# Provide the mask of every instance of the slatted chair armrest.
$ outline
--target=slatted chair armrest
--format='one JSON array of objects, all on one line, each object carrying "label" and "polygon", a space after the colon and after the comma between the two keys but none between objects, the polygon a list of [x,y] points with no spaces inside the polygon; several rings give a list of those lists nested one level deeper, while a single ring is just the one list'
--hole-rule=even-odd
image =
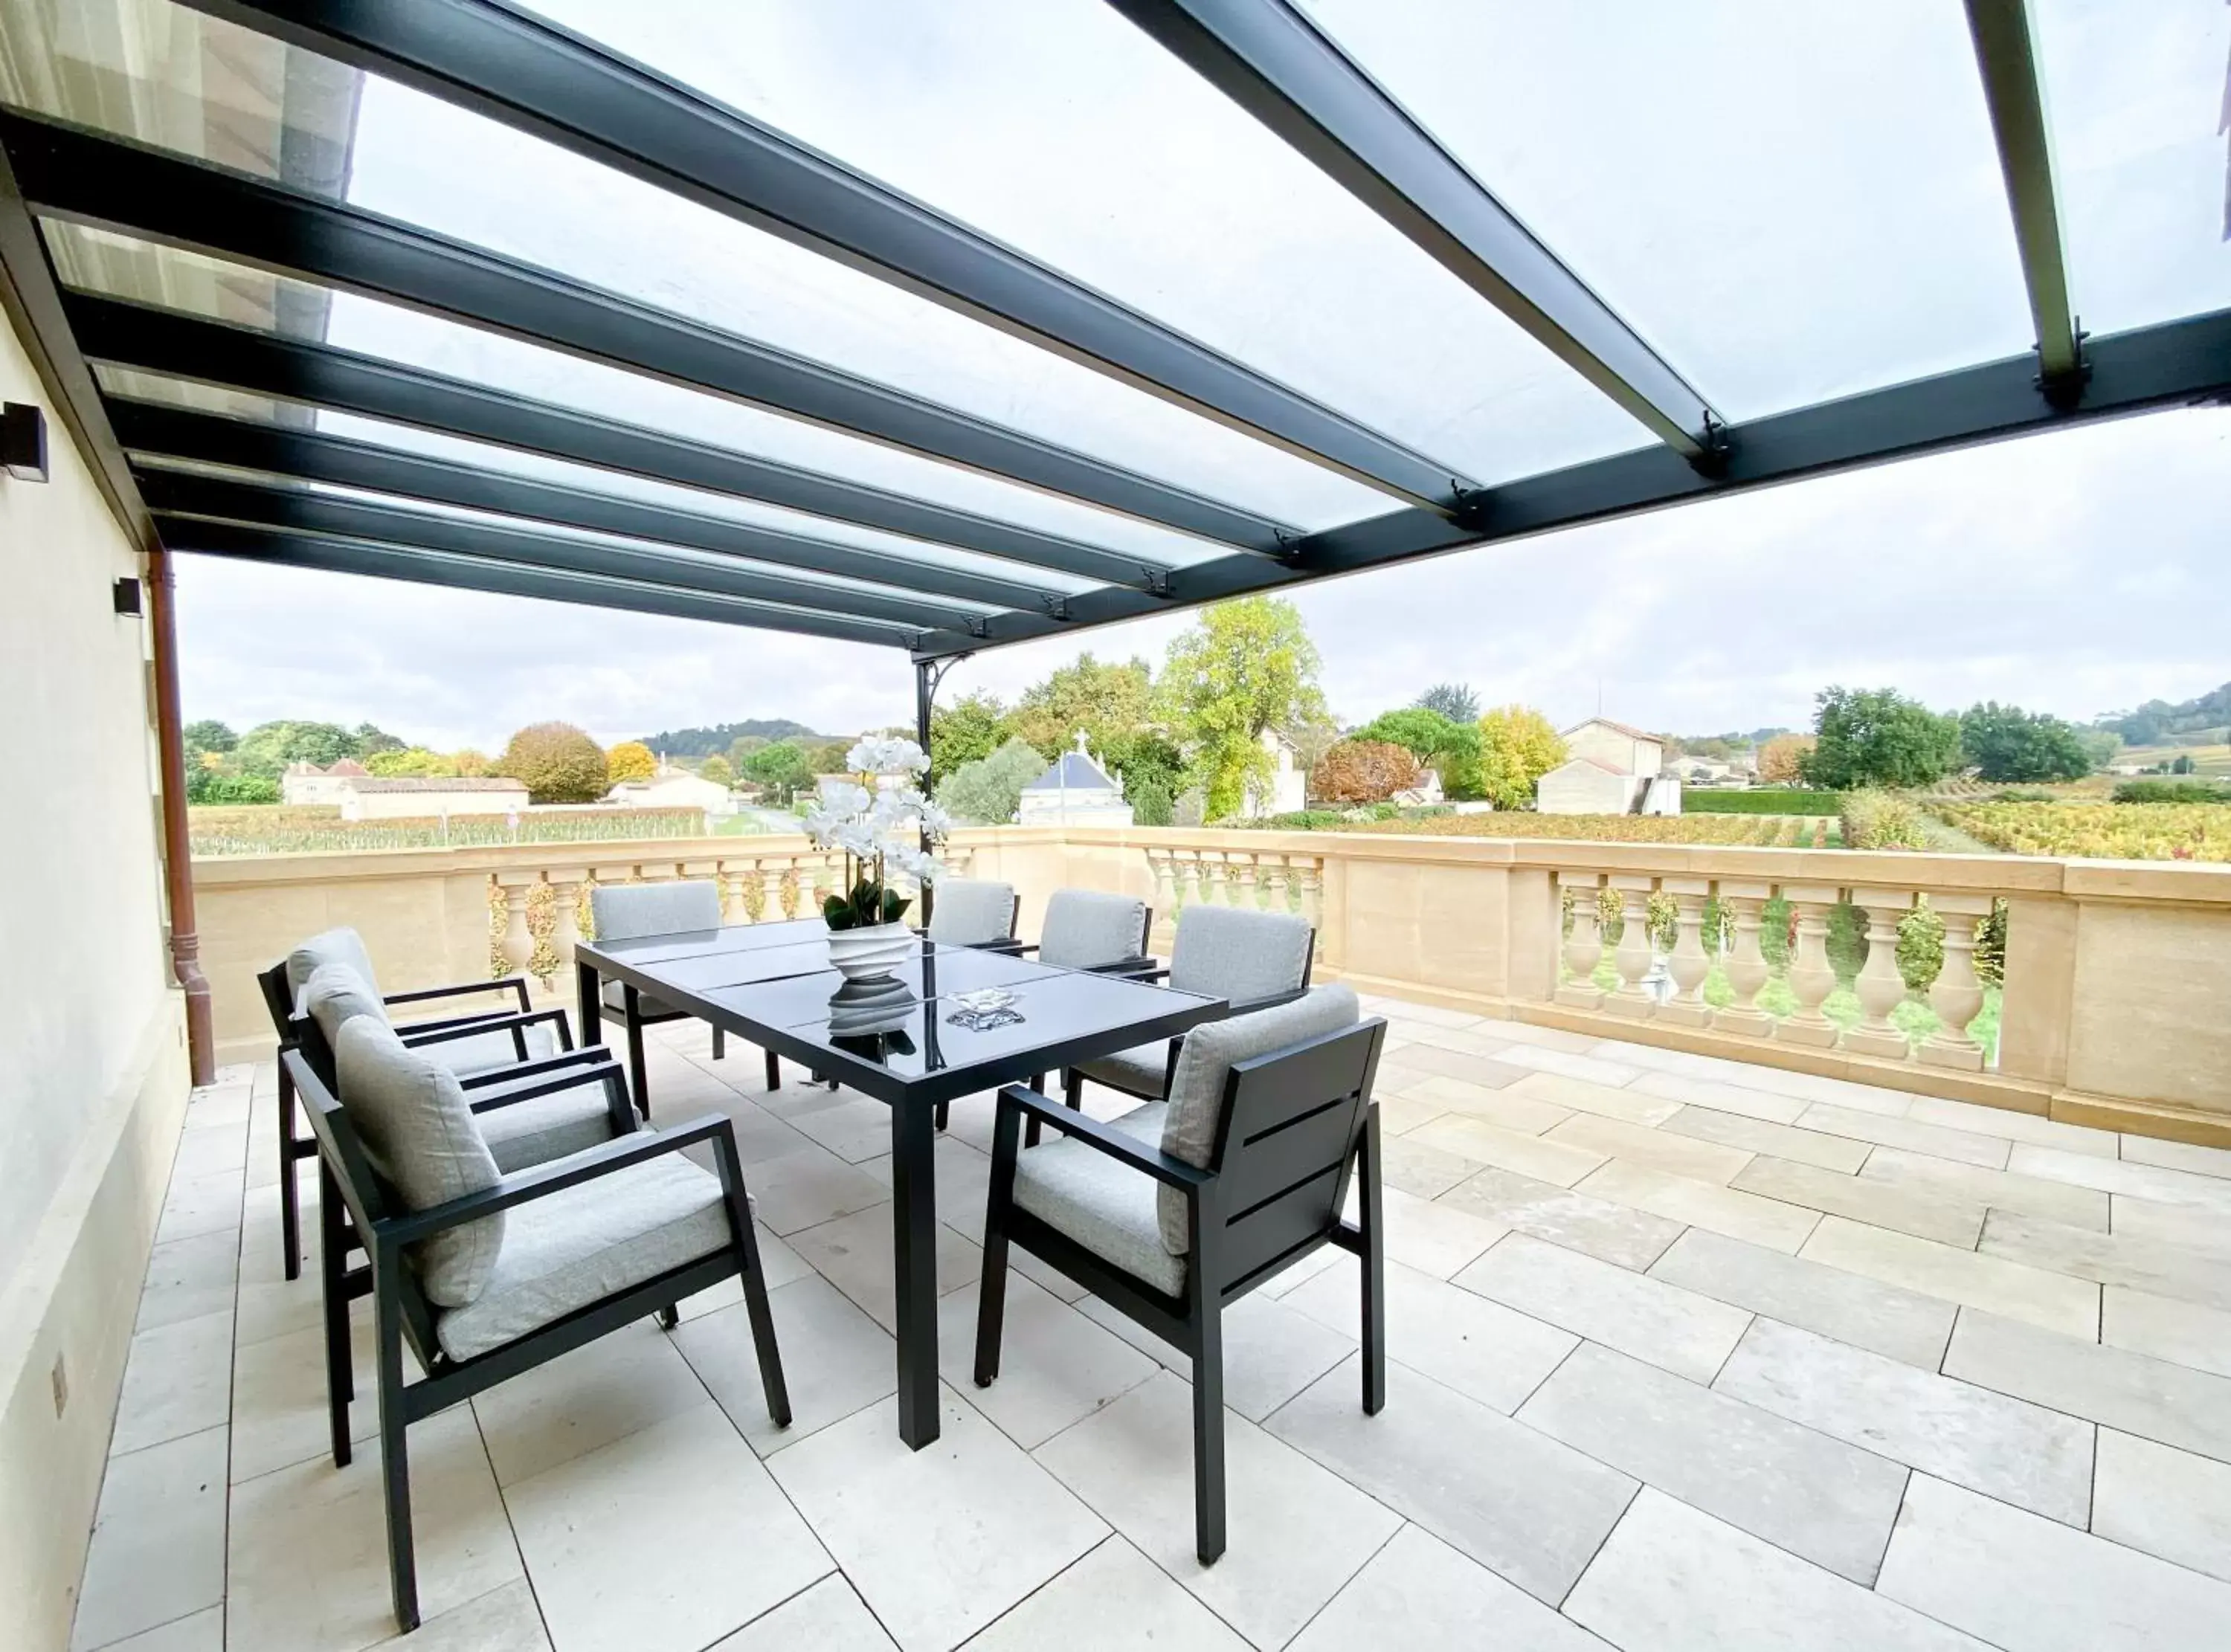
[{"label": "slatted chair armrest", "polygon": [[1310,990],[1306,984],[1286,991],[1227,1004],[1225,1015],[1233,1016],[1247,1014],[1296,1001],[1306,996]]},{"label": "slatted chair armrest", "polygon": [[420,1003],[446,997],[499,991],[513,992],[522,1012],[531,1008],[526,976],[520,974],[480,981],[414,990],[385,995],[383,1002],[391,1005]]},{"label": "slatted chair armrest", "polygon": [[1011,938],[1004,938],[988,941],[969,943],[970,949],[1007,955],[1019,955],[1026,949],[1024,944]]},{"label": "slatted chair armrest", "polygon": [[505,1012],[488,1017],[457,1023],[437,1023],[430,1029],[419,1024],[405,1023],[394,1029],[401,1040],[410,1049],[496,1032],[521,1029],[544,1023],[555,1023],[562,1046],[570,1050],[572,1042],[563,1009],[556,1008],[525,1012]]},{"label": "slatted chair armrest", "polygon": [[618,1062],[608,1059],[601,1063],[579,1068],[540,1081],[469,1100],[470,1110],[477,1115],[521,1102],[597,1084],[605,1090],[608,1107],[615,1090],[624,1097],[624,1085]]},{"label": "slatted chair armrest", "polygon": [[1168,974],[1167,970],[1159,968],[1155,958],[1142,956],[1088,966],[1088,971],[1128,978],[1147,979]]},{"label": "slatted chair armrest", "polygon": [[726,1115],[715,1113],[667,1129],[637,1132],[546,1164],[505,1176],[492,1187],[433,1207],[376,1223],[375,1237],[383,1243],[404,1245],[682,1150],[693,1145],[727,1137],[733,1142],[733,1123]]},{"label": "slatted chair armrest", "polygon": [[488,1009],[460,1015],[395,1023],[399,1035],[435,1031],[457,1028],[480,1026],[524,1012],[519,1010],[501,1009]]},{"label": "slatted chair armrest", "polygon": [[1213,1175],[1083,1113],[1020,1086],[1008,1085],[999,1091],[999,1106],[1003,1111],[1012,1108],[1170,1186],[1184,1191],[1206,1185],[1214,1180]]},{"label": "slatted chair armrest", "polygon": [[616,1060],[610,1046],[592,1045],[506,1067],[497,1067],[459,1076],[460,1086],[469,1093],[476,1089],[569,1068],[590,1067]]}]

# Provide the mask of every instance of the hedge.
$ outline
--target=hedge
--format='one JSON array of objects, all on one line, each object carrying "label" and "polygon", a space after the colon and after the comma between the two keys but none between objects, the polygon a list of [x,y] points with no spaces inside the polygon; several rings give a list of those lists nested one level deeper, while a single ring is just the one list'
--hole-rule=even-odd
[{"label": "hedge", "polygon": [[1684,788],[1680,803],[1684,813],[1736,813],[1831,816],[1840,813],[1841,795],[1833,791],[1791,789],[1709,790]]}]

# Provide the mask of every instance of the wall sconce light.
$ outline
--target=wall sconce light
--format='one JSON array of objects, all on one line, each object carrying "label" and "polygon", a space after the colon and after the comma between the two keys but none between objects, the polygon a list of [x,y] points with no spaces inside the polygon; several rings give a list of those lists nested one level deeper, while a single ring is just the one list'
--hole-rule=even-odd
[{"label": "wall sconce light", "polygon": [[139,578],[122,576],[114,581],[113,588],[113,612],[120,616],[139,616],[142,613],[142,586]]},{"label": "wall sconce light", "polygon": [[4,403],[4,415],[0,416],[0,460],[9,474],[20,481],[45,482],[48,475],[45,420],[42,410],[36,404]]}]

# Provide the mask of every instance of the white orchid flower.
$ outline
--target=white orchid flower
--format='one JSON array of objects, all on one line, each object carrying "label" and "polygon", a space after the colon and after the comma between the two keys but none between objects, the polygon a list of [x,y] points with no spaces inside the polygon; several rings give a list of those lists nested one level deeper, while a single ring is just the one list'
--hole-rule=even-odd
[{"label": "white orchid flower", "polygon": [[954,821],[948,812],[934,802],[923,798],[917,801],[916,814],[922,827],[934,839],[941,840],[947,836],[954,829]]}]

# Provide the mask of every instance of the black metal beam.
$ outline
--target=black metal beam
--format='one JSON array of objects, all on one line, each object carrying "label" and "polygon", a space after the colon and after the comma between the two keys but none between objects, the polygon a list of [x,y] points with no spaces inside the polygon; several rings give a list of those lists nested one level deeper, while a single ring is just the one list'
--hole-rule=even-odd
[{"label": "black metal beam", "polygon": [[[1647,448],[1520,481],[1479,495],[1474,525],[1461,526],[1430,512],[1410,509],[1330,529],[1303,539],[1288,565],[1271,567],[1254,558],[1225,557],[1175,572],[1171,598],[1187,606],[1885,461],[2167,407],[2222,402],[2231,397],[2231,309],[2090,340],[2089,371],[2072,403],[2051,400],[2038,381],[2034,358],[2024,355],[1761,419],[1736,428],[1728,467],[1707,476],[1665,448]],[[971,652],[1050,634],[1051,626],[1028,615],[1003,615],[992,621],[984,637],[943,633],[923,640],[916,659]],[[1171,603],[1105,589],[1071,600],[1069,631],[1169,610]]]},{"label": "black metal beam", "polygon": [[882,646],[905,645],[911,633],[649,583],[386,545],[375,545],[286,530],[158,515],[155,521],[166,546],[174,552],[338,572],[785,631]]},{"label": "black metal beam", "polygon": [[759,572],[724,558],[690,557],[536,531],[527,527],[406,508],[272,484],[141,467],[134,474],[149,509],[165,517],[191,516],[488,558],[529,565],[647,583],[818,611],[831,617],[874,622],[915,631],[946,627],[965,631],[982,621],[979,613],[940,602],[828,585]]},{"label": "black metal beam", "polygon": [[2036,48],[2025,0],[1966,0],[1967,14],[1998,152],[2038,342],[2039,367],[2050,393],[2066,396],[2081,371],[2080,343],[2073,312]]},{"label": "black metal beam", "polygon": [[375,5],[317,0],[187,0],[198,9],[430,93],[901,287],[1361,481],[1425,504],[1449,500],[1460,474],[690,88],[541,20],[484,0],[396,0]]},{"label": "black metal beam", "polygon": [[11,107],[0,110],[0,143],[15,163],[25,200],[36,210],[187,248],[408,306],[575,355],[747,403],[1007,481],[1268,556],[1282,553],[1284,524],[526,263],[329,199]]},{"label": "black metal beam", "polygon": [[1717,463],[1719,422],[1702,396],[1541,242],[1445,149],[1332,42],[1285,0],[1111,0],[1109,3],[1271,129],[1679,453],[1694,461]]},{"label": "black metal beam", "polygon": [[1097,581],[1148,588],[1163,568],[1139,558],[697,442],[310,342],[72,290],[62,296],[66,316],[85,355],[97,361],[352,413],[775,506]]},{"label": "black metal beam", "polygon": [[5,154],[0,152],[0,308],[25,351],[68,435],[87,463],[96,487],[137,550],[154,548],[153,526],[133,482],[125,456],[110,428],[95,380],[76,342],[36,224],[23,197]]},{"label": "black metal beam", "polygon": [[119,442],[131,453],[224,465],[715,552],[998,607],[1051,611],[1060,603],[1059,592],[919,558],[864,549],[715,516],[427,456],[388,446],[113,396],[105,403]]}]

